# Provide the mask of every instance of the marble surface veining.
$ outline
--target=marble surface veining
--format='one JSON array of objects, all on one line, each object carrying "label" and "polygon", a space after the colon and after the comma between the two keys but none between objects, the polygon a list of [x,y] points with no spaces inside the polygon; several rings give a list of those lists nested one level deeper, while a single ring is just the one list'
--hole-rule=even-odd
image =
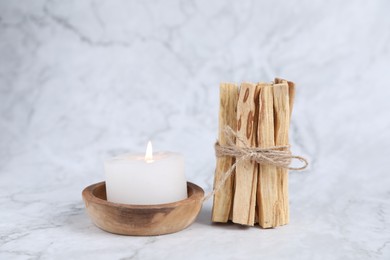
[{"label": "marble surface veining", "polygon": [[[390,2],[386,0],[359,1],[254,1],[184,1],[86,0],[82,1],[0,0],[0,259],[344,259],[390,259],[390,86],[387,79],[390,69]],[[210,223],[211,202],[207,202],[195,223],[184,231],[170,235],[155,237],[128,237],[109,234],[95,227],[87,216],[81,198],[81,191],[85,186],[104,179],[102,162],[107,157],[125,152],[143,152],[150,138],[156,150],[172,150],[185,154],[187,179],[209,191],[212,185],[215,162],[213,147],[217,132],[218,82],[271,81],[275,75],[297,82],[297,91],[290,136],[293,152],[308,157],[311,163],[307,172],[290,172],[291,224],[275,229],[245,228],[235,225],[214,225]]]}]

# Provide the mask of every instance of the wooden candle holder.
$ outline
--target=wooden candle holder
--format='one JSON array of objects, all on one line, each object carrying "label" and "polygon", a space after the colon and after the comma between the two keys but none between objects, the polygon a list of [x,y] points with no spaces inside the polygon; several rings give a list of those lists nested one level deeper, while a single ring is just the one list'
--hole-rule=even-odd
[{"label": "wooden candle holder", "polygon": [[106,189],[105,182],[100,182],[89,186],[83,190],[82,195],[88,214],[95,225],[108,232],[117,234],[139,236],[150,236],[167,234],[176,232],[184,229],[193,223],[200,211],[202,206],[204,194],[203,189],[193,183],[187,182],[188,198],[183,200],[171,203],[154,205],[131,205],[114,203],[107,201],[106,194]]},{"label": "wooden candle holder", "polygon": [[[281,79],[276,78],[274,82],[269,84],[263,83],[242,83],[240,87],[234,84],[223,83],[220,87],[220,103],[218,145],[225,145],[227,140],[225,128],[229,127],[235,131],[240,142],[236,141],[236,146],[256,147],[265,149],[276,146],[285,146],[289,144],[288,137],[290,119],[295,93],[295,87],[294,83]],[[257,223],[264,228],[269,228],[287,224],[289,220],[288,187],[288,169],[265,164],[259,164],[247,160],[238,162],[235,169],[235,175],[231,175],[219,190],[215,193],[212,216],[212,222],[226,222],[230,220],[235,223],[252,226]],[[217,158],[214,186],[219,185],[222,178],[235,162],[235,158],[227,156]]]}]

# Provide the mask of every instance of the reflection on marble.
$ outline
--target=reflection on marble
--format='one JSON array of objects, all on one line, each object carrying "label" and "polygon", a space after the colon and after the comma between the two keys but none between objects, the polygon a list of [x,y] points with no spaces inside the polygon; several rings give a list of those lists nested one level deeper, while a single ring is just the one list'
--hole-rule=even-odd
[{"label": "reflection on marble", "polygon": [[[390,259],[390,183],[388,158],[390,154],[389,85],[386,80],[390,65],[390,2],[385,0],[359,1],[219,1],[119,1],[51,1],[36,0],[27,2],[0,0],[0,259],[247,259]],[[211,188],[215,163],[213,145],[217,133],[218,85],[221,80],[233,82],[271,80],[275,75],[293,80],[299,85],[291,131],[293,151],[308,157],[312,163],[308,171],[290,174],[291,223],[287,226],[269,230],[228,225],[211,225],[210,220],[211,202],[206,203],[197,221],[185,231],[161,237],[127,237],[108,234],[95,227],[87,217],[81,198],[81,191],[85,186],[103,179],[103,159],[123,152],[144,151],[148,138],[153,139],[155,150],[174,150],[185,154],[187,178],[207,190]]]}]

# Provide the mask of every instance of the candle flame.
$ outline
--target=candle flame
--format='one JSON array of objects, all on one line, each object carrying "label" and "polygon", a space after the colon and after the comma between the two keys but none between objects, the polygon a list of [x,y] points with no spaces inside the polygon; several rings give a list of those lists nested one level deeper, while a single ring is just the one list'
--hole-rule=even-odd
[{"label": "candle flame", "polygon": [[151,141],[149,141],[147,145],[147,147],[145,155],[145,161],[148,163],[150,163],[154,161],[153,158],[153,154]]}]

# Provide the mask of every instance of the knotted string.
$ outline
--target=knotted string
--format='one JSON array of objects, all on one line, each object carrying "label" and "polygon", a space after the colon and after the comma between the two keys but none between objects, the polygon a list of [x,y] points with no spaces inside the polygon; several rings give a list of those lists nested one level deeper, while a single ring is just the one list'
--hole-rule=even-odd
[{"label": "knotted string", "polygon": [[[203,202],[216,194],[215,193],[219,191],[226,182],[229,177],[233,175],[235,169],[238,163],[249,160],[263,165],[270,165],[290,170],[303,170],[308,166],[308,162],[304,157],[293,155],[291,153],[289,145],[273,146],[268,148],[250,147],[243,139],[239,137],[235,131],[228,126],[225,126],[224,132],[227,140],[226,145],[220,145],[217,141],[215,145],[215,152],[217,157],[221,157],[228,156],[236,159],[235,163],[230,167],[228,171],[224,173],[222,177],[212,191],[203,198]],[[291,167],[290,165],[292,160],[297,159],[304,164],[300,167]]]}]

